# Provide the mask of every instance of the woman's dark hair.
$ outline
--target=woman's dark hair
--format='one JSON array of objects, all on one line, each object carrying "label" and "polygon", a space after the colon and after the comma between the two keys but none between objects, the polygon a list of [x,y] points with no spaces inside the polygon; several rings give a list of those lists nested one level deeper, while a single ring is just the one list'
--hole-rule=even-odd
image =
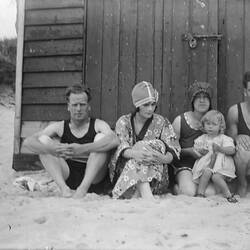
[{"label": "woman's dark hair", "polygon": [[[140,107],[136,107],[138,108],[134,108],[133,112],[132,110],[132,115],[135,115],[138,111],[139,113]],[[154,112],[156,112],[158,106],[156,105]]]},{"label": "woman's dark hair", "polygon": [[209,99],[209,104],[210,102],[208,111],[210,111],[212,108],[212,104],[210,95],[204,92],[200,92],[198,93],[194,96],[192,103],[191,101],[192,112],[193,110],[194,112],[194,102],[198,95],[202,93],[205,94],[203,95]]},{"label": "woman's dark hair", "polygon": [[86,93],[86,94],[88,98],[88,102],[92,101],[91,100],[91,98],[90,89],[83,85],[78,84],[74,84],[76,85],[70,86],[66,89],[65,94],[67,102],[69,102],[69,98],[70,94],[77,94]]}]

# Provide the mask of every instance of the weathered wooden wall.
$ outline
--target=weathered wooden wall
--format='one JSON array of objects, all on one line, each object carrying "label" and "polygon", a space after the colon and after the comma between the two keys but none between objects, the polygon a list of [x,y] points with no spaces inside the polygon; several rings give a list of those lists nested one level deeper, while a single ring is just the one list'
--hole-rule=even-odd
[{"label": "weathered wooden wall", "polygon": [[22,110],[22,121],[37,121],[58,120],[67,116],[64,94],[65,86],[76,83],[83,83],[83,62],[84,44],[85,40],[84,35],[84,5],[82,0],[61,1],[57,0],[50,1],[46,0],[41,1],[27,0],[25,7],[25,29],[24,40],[23,63],[23,81]]},{"label": "weathered wooden wall", "polygon": [[[93,115],[105,119],[112,127],[121,115],[132,111],[131,92],[133,85],[142,80],[151,81],[159,92],[160,98],[157,112],[172,119],[180,113],[190,108],[187,93],[188,86],[195,80],[211,82],[214,90],[213,105],[226,114],[228,107],[232,104],[242,100],[242,73],[250,68],[250,1],[246,0],[129,0],[26,0],[25,11],[23,63],[21,112],[21,139],[36,131],[52,120],[58,120],[67,118],[66,103],[64,96],[65,87],[70,84],[79,83],[88,85],[91,89],[93,98],[92,107]],[[196,48],[191,49],[186,41],[182,39],[183,35],[188,33],[199,35],[222,35],[222,39],[199,39]]]},{"label": "weathered wooden wall", "polygon": [[219,0],[219,32],[223,34],[224,38],[220,44],[218,55],[219,59],[218,86],[218,108],[226,113],[227,109],[233,104],[243,100],[243,92],[242,79],[244,71],[250,71],[250,0],[232,0],[234,1]]}]

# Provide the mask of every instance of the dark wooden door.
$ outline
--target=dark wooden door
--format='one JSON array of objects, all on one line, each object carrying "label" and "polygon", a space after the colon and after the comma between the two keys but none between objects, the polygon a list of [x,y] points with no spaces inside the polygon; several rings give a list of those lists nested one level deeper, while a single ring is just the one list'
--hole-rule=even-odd
[{"label": "dark wooden door", "polygon": [[[194,81],[208,81],[213,85],[214,91],[213,105],[217,106],[217,75],[218,53],[218,41],[210,36],[218,35],[218,0],[198,0],[194,1],[184,0],[128,0],[124,1],[118,0],[94,0],[86,2],[87,17],[86,24],[86,50],[84,66],[84,82],[92,89],[93,97],[92,111],[97,117],[101,117],[113,125],[118,117],[132,110],[131,93],[133,85],[142,80],[150,81],[159,92],[159,99],[158,112],[172,120],[175,116],[189,108],[187,93],[188,86]],[[187,41],[183,39],[183,35],[189,34],[208,36],[207,38],[197,40],[197,46],[191,49]]]},{"label": "dark wooden door", "polygon": [[195,1],[173,1],[173,19],[172,23],[173,27],[172,36],[172,75],[171,80],[172,92],[170,104],[170,114],[172,117],[190,108],[187,91],[189,85],[196,81],[206,81],[211,83],[214,91],[213,100],[213,107],[217,108],[217,86],[218,82],[217,78],[218,64],[218,44],[220,37],[218,34],[218,1],[214,0],[206,1],[199,0]]}]

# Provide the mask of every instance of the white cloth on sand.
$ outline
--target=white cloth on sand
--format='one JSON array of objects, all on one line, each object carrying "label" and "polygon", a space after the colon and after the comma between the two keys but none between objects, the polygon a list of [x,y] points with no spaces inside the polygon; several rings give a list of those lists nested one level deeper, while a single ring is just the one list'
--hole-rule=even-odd
[{"label": "white cloth on sand", "polygon": [[50,179],[48,180],[44,180],[38,181],[33,178],[29,176],[22,176],[17,178],[16,178],[13,183],[13,185],[25,190],[32,191],[40,191],[51,182],[54,181]]}]

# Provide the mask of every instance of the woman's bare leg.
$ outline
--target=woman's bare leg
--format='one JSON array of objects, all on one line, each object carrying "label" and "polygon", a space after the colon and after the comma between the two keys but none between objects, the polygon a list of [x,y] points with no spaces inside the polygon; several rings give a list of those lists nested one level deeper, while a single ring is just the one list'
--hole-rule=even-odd
[{"label": "woman's bare leg", "polygon": [[137,188],[139,191],[142,198],[147,199],[154,199],[154,197],[151,190],[149,182],[142,182],[137,184]]},{"label": "woman's bare leg", "polygon": [[192,171],[187,170],[183,170],[178,173],[176,178],[177,182],[177,187],[175,187],[175,189],[177,193],[177,195],[182,194],[189,196],[194,196],[196,193],[197,186],[196,185],[193,181]]}]

